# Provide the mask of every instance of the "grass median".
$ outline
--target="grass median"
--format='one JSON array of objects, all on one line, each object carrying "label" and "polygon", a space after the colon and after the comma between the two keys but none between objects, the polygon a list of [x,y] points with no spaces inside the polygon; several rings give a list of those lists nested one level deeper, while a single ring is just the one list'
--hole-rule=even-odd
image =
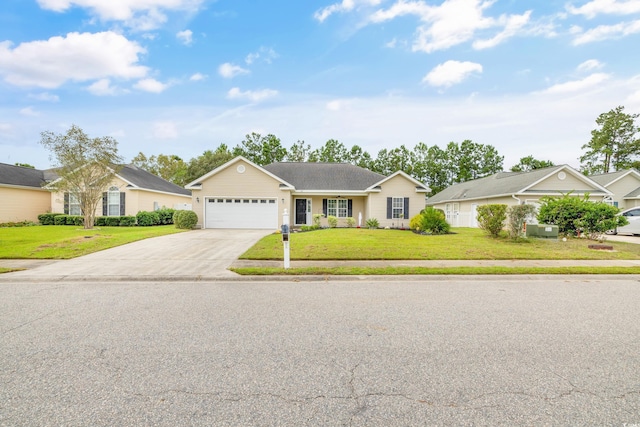
[{"label": "grass median", "polygon": [[69,259],[117,246],[152,237],[156,237],[186,231],[178,229],[173,225],[144,227],[98,227],[88,230],[75,226],[41,226],[6,228],[0,228],[0,259]]}]

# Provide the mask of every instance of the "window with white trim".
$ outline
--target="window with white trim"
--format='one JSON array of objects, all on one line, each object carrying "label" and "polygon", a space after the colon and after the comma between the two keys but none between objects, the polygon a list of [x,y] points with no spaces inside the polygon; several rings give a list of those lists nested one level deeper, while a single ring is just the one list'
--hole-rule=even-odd
[{"label": "window with white trim", "polygon": [[393,197],[392,200],[392,217],[393,219],[397,219],[404,218],[404,198],[402,197]]},{"label": "window with white trim", "polygon": [[340,218],[344,218],[348,217],[348,199],[327,199],[327,216],[334,216]]},{"label": "window with white trim", "polygon": [[81,212],[80,201],[76,194],[72,193],[69,193],[69,203],[68,207],[69,211],[68,215],[81,215]]},{"label": "window with white trim", "polygon": [[107,201],[108,205],[107,210],[107,216],[120,216],[120,192],[118,187],[113,186],[109,188],[107,196]]}]

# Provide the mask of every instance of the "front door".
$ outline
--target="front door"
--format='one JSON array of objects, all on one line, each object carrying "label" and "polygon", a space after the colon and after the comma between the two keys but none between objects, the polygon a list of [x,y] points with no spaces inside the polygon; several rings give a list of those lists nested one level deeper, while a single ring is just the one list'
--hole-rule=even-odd
[{"label": "front door", "polygon": [[295,199],[295,225],[307,225],[307,199]]}]

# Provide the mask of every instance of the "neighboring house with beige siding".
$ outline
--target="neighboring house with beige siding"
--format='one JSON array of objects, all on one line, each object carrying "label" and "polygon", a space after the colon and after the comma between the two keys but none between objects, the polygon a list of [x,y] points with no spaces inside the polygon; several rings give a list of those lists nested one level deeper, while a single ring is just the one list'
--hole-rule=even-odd
[{"label": "neighboring house with beige siding", "polygon": [[611,200],[612,204],[622,209],[626,209],[634,207],[640,206],[640,173],[634,169],[627,169],[611,173],[590,176],[591,179],[604,187],[612,193]]},{"label": "neighboring house with beige siding", "polygon": [[419,213],[425,207],[425,194],[429,191],[428,187],[400,171],[387,177],[353,165],[337,163],[310,163],[287,162],[275,163],[261,167],[239,156],[185,186],[192,191],[192,206],[198,217],[198,225],[203,228],[253,228],[276,229],[281,225],[284,209],[289,212],[289,225],[293,227],[312,224],[314,214],[322,214],[322,225],[327,226],[327,216],[337,216],[339,226],[346,226],[348,217],[352,217],[357,222],[360,217],[362,227],[368,218],[376,218],[382,227],[408,227],[409,218]]},{"label": "neighboring house with beige siding", "polygon": [[531,204],[538,205],[543,196],[562,196],[566,194],[583,197],[587,194],[590,200],[611,202],[613,194],[606,188],[567,165],[562,165],[526,172],[502,172],[486,177],[450,186],[427,200],[427,205],[443,210],[447,220],[453,227],[478,227],[477,218],[477,206],[488,204],[505,204],[509,206],[523,204]]},{"label": "neighboring house with beige siding", "polygon": [[47,212],[51,206],[51,193],[42,187],[46,182],[45,175],[45,171],[2,163],[0,163],[0,223],[27,221],[31,221],[36,222],[39,214]]}]

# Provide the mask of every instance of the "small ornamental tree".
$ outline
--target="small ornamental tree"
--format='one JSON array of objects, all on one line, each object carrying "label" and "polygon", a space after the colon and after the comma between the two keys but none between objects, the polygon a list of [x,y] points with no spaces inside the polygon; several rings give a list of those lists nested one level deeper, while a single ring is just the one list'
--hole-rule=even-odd
[{"label": "small ornamental tree", "polygon": [[478,206],[477,211],[477,220],[480,228],[488,232],[492,237],[498,237],[499,233],[504,227],[506,219],[506,215],[507,205],[501,204],[489,204]]},{"label": "small ornamental tree", "polygon": [[508,231],[511,238],[515,239],[519,237],[523,234],[523,229],[527,218],[534,217],[536,209],[534,205],[522,204],[524,205],[518,205],[510,206],[507,210],[508,220]]},{"label": "small ornamental tree", "polygon": [[57,134],[47,131],[41,133],[41,144],[50,151],[50,158],[54,163],[59,178],[48,185],[49,190],[67,192],[78,200],[85,230],[93,228],[96,211],[102,200],[104,190],[111,182],[118,170],[118,164],[122,162],[122,158],[118,154],[117,141],[111,137],[91,138],[79,127],[73,124],[66,134]]}]

